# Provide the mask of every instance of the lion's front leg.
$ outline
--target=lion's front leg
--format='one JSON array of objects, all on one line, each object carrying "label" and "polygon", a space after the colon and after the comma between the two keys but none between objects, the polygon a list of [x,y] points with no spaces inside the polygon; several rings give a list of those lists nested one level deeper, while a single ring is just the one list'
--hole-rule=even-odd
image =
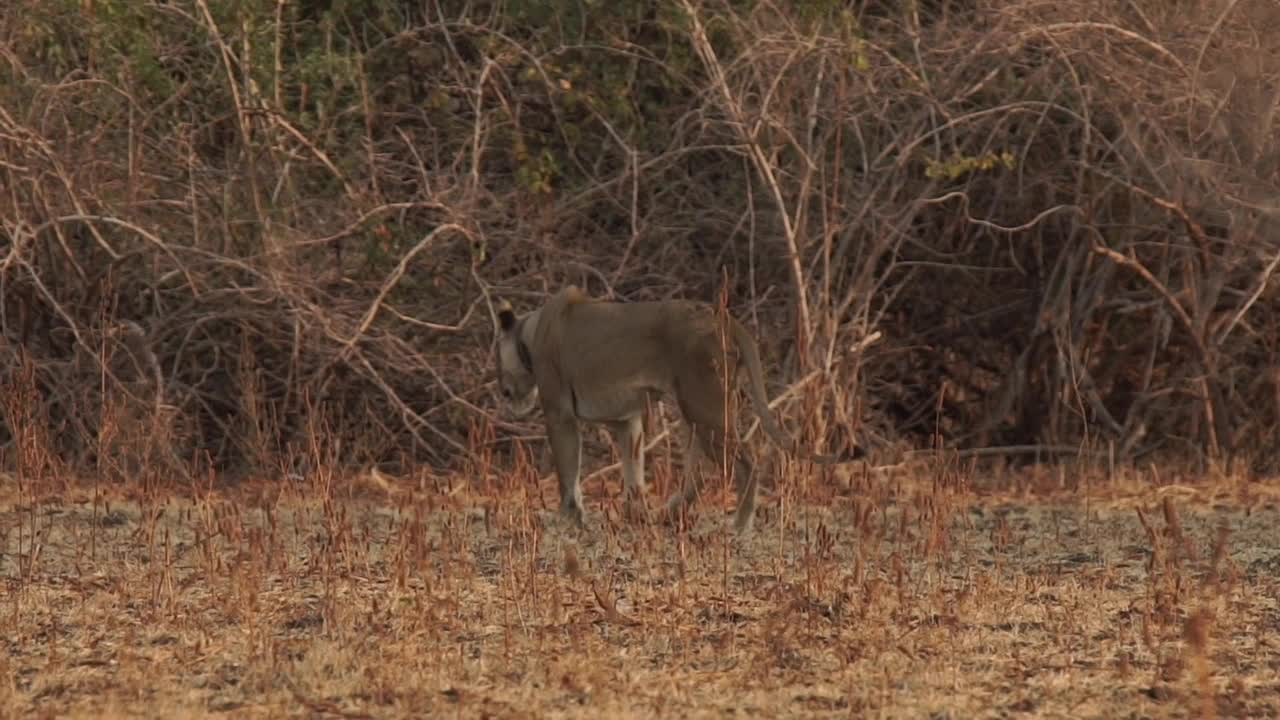
[{"label": "lion's front leg", "polygon": [[621,459],[624,493],[624,514],[629,520],[643,522],[648,520],[648,512],[645,503],[645,460],[643,418],[638,415],[629,419],[608,423]]},{"label": "lion's front leg", "polygon": [[557,417],[549,417],[547,429],[559,485],[560,497],[560,514],[580,527],[584,525],[583,503],[579,480],[581,445],[581,439],[577,421],[573,418]]}]

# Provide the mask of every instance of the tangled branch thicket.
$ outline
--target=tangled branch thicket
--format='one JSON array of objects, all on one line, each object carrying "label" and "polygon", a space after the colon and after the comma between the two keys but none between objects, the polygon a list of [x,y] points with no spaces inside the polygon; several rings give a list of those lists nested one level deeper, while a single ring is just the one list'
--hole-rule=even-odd
[{"label": "tangled branch thicket", "polygon": [[1094,443],[1128,459],[1160,452],[1205,459],[1241,457],[1266,472],[1280,417],[1280,292],[1273,281],[1280,255],[1280,12],[1273,0],[933,0],[914,3],[709,1],[581,3],[564,0],[453,3],[418,0],[172,2],[14,0],[0,10],[0,350],[7,393],[30,392],[39,408],[5,411],[2,441],[13,458],[38,423],[69,467],[198,466],[265,472],[298,466],[319,434],[343,462],[460,462],[473,434],[492,424],[488,365],[493,293],[527,304],[567,281],[622,299],[713,298],[725,276],[734,309],[759,328],[781,377],[808,378],[786,401],[825,409],[804,422],[813,441],[837,443],[855,426],[866,443],[903,439],[954,446]]}]

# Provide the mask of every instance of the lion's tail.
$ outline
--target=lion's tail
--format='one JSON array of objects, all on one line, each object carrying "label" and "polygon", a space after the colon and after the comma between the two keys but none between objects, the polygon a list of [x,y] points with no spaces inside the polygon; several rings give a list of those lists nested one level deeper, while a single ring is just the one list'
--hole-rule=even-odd
[{"label": "lion's tail", "polygon": [[[741,323],[729,316],[730,334],[738,349],[742,363],[746,365],[748,373],[748,392],[765,432],[781,448],[792,454],[800,454],[795,442],[782,430],[770,408],[766,392],[762,366],[757,346],[752,336]],[[841,462],[840,458],[830,455],[818,455],[805,453],[806,457],[820,464],[832,464]]]}]

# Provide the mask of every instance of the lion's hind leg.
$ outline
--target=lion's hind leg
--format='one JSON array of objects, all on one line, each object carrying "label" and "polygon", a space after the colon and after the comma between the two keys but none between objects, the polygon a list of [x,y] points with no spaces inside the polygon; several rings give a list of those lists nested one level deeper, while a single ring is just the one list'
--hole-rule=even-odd
[{"label": "lion's hind leg", "polygon": [[[708,424],[689,423],[692,439],[696,439],[698,450],[716,466],[726,470],[724,461],[728,460],[738,498],[735,520],[735,530],[743,535],[751,529],[756,502],[757,484],[752,466],[740,451],[730,450],[732,457],[725,458],[724,432]],[[683,486],[667,501],[667,513],[669,520],[676,521],[686,507],[696,501],[701,492],[702,479],[697,467],[698,451],[687,453]],[[690,442],[691,451],[694,443]]]},{"label": "lion's hind leg", "polygon": [[701,485],[700,465],[703,455],[697,446],[696,429],[694,425],[686,420],[684,424],[684,448],[683,467],[680,484],[666,501],[666,521],[674,524],[680,520],[685,507],[692,503],[700,493]]}]

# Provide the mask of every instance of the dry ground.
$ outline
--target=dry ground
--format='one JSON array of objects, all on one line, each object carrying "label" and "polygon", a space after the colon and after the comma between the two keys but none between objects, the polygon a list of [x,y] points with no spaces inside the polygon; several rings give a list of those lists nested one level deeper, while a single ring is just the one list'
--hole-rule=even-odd
[{"label": "dry ground", "polygon": [[[505,480],[505,486],[438,478],[281,481],[194,492],[142,485],[105,489],[2,481],[0,715],[7,717],[718,717],[1280,717],[1280,491],[1259,481],[1163,479],[1148,472],[1109,482],[1052,468],[1013,475],[950,472],[866,475],[835,491],[789,487],[766,498],[749,542],[727,542],[729,500],[710,494],[687,532],[618,521],[616,477],[588,484],[592,526],[582,535],[549,523],[542,508],[555,505],[553,483]],[[841,485],[814,477],[815,489]]]}]

